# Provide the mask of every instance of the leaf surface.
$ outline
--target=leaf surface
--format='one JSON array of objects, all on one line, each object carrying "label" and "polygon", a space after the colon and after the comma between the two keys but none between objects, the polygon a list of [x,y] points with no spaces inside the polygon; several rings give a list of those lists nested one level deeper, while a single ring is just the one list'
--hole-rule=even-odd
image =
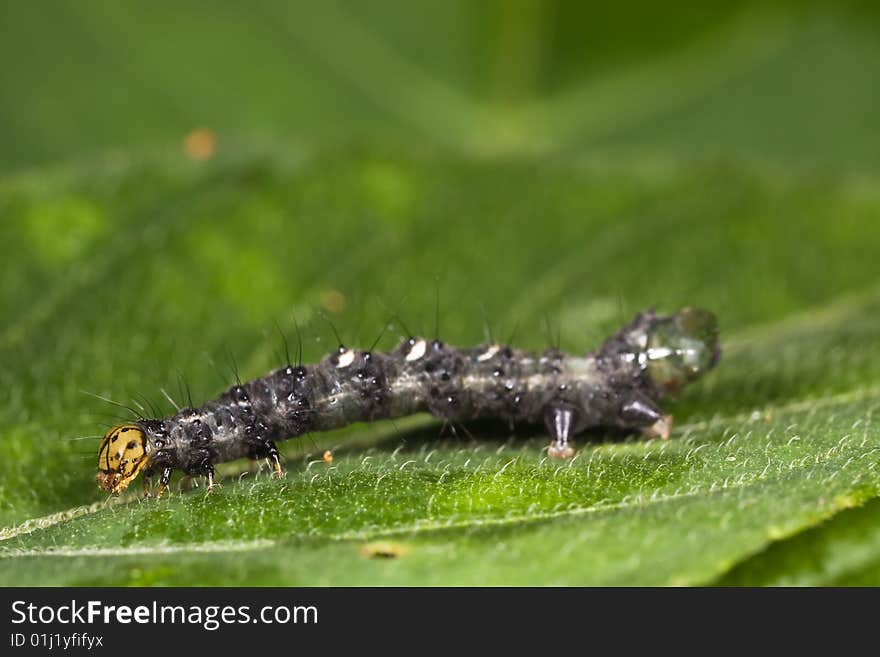
[{"label": "leaf surface", "polygon": [[[12,273],[3,288],[2,385],[0,460],[0,577],[7,584],[686,584],[728,581],[787,581],[787,561],[771,557],[803,533],[847,521],[841,511],[877,496],[880,301],[875,256],[880,250],[880,187],[870,176],[756,167],[729,160],[601,157],[499,160],[386,148],[305,151],[291,148],[283,154],[248,149],[196,164],[175,153],[94,164],[83,170],[14,177],[0,186],[3,255]],[[288,477],[280,483],[240,462],[224,467],[223,488],[208,497],[198,488],[143,503],[132,495],[106,505],[94,485],[95,450],[105,427],[127,412],[81,391],[169,413],[162,389],[179,402],[212,397],[232,381],[232,361],[243,379],[262,375],[284,358],[275,323],[296,348],[295,314],[309,362],[336,345],[317,309],[329,313],[347,345],[370,345],[393,309],[416,333],[433,333],[437,285],[442,337],[462,346],[484,340],[483,313],[496,337],[514,334],[517,346],[544,348],[547,319],[567,351],[589,350],[641,307],[705,306],[719,314],[725,353],[719,368],[668,407],[677,420],[671,441],[616,437],[597,432],[581,439],[577,458],[564,464],[546,459],[542,434],[474,426],[475,437],[444,435],[431,417],[368,425],[285,443]],[[379,345],[389,349],[405,331],[397,322]],[[331,465],[320,458],[327,447],[335,454]],[[873,541],[859,563],[871,563]]]}]

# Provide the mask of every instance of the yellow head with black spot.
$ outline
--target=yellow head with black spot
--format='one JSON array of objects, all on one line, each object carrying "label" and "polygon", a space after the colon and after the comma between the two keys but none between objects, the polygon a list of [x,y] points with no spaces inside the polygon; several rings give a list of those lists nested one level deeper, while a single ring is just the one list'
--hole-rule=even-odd
[{"label": "yellow head with black spot", "polygon": [[100,488],[108,492],[119,494],[135,479],[140,471],[147,463],[149,459],[146,436],[141,428],[134,424],[114,426],[106,434],[103,439],[99,450],[97,482]]}]

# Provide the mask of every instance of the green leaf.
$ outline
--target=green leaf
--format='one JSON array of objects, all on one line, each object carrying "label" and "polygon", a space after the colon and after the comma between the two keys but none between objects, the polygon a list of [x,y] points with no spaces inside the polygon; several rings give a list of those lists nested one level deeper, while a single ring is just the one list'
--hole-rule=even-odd
[{"label": "green leaf", "polygon": [[880,163],[880,84],[879,20],[874,3],[854,1],[766,2],[731,0],[701,7],[690,3],[590,3],[549,0],[432,3],[430,7],[395,0],[304,2],[265,0],[243,10],[238,2],[213,1],[209,12],[199,1],[114,3],[41,1],[4,6],[0,37],[0,88],[16,90],[0,96],[0,166],[7,171],[107,148],[140,148],[179,139],[199,125],[216,130],[222,146],[255,139],[272,144],[279,135],[320,144],[368,138],[396,143],[441,145],[479,154],[600,151],[739,155],[793,164],[875,167]]},{"label": "green leaf", "polygon": [[[430,8],[392,1],[297,4],[268,0],[243,11],[236,3],[128,3],[16,3],[0,22],[0,85],[15,92],[0,96],[0,167],[7,171],[113,147],[118,151],[0,178],[0,390],[0,582],[7,584],[877,584],[878,357],[880,208],[878,12],[866,3],[727,2],[707,10],[687,6],[540,2],[440,3]],[[718,369],[667,406],[677,421],[669,442],[591,433],[568,464],[546,460],[541,430],[474,426],[456,437],[429,416],[293,440],[284,446],[289,476],[281,483],[241,462],[223,466],[223,488],[210,496],[185,486],[161,501],[105,500],[94,484],[97,442],[106,427],[129,414],[95,394],[166,415],[176,401],[210,399],[234,379],[260,376],[283,360],[282,332],[296,351],[298,324],[307,361],[336,346],[322,309],[350,345],[371,345],[391,315],[400,315],[379,346],[412,329],[465,346],[485,339],[484,318],[495,337],[537,350],[558,339],[567,351],[590,349],[639,309],[652,305],[669,312],[685,305],[708,307],[720,317],[725,355]],[[199,125],[215,131],[218,153],[205,163],[186,159],[178,143]]]},{"label": "green leaf", "polygon": [[736,586],[875,586],[880,579],[878,556],[878,512],[880,501],[874,499],[862,507],[845,511],[824,523],[799,535],[792,540],[774,544],[742,565],[733,569],[720,580],[718,584]]},{"label": "green leaf", "polygon": [[[0,578],[7,584],[692,584],[722,581],[805,581],[773,552],[791,550],[826,519],[848,526],[846,509],[876,497],[880,483],[878,292],[880,181],[868,175],[788,170],[725,159],[602,157],[482,159],[458,154],[371,147],[313,151],[251,147],[196,164],[172,153],[105,161],[8,179],[0,185],[0,248],[9,273],[2,289],[0,443]],[[543,435],[474,426],[475,438],[446,435],[431,417],[359,427],[286,443],[287,479],[278,482],[240,462],[227,465],[220,491],[184,490],[157,501],[128,496],[106,504],[94,484],[95,453],[102,430],[125,411],[81,392],[172,410],[164,395],[199,402],[220,392],[231,380],[230,353],[242,378],[259,377],[282,360],[276,322],[295,346],[294,313],[309,361],[336,344],[316,309],[325,308],[348,345],[370,345],[393,309],[414,332],[433,333],[436,289],[440,300],[440,334],[462,346],[482,340],[484,312],[494,334],[530,348],[546,347],[546,319],[566,350],[586,351],[642,307],[704,306],[718,313],[725,352],[719,368],[668,407],[677,422],[669,442],[593,434],[582,439],[577,459],[563,463],[547,460]],[[877,559],[874,539],[861,542],[861,565]],[[828,553],[845,566],[853,558],[846,546]],[[397,336],[384,335],[379,347],[391,348]],[[327,447],[335,454],[331,465],[320,458]],[[877,581],[866,566],[859,581]]]}]

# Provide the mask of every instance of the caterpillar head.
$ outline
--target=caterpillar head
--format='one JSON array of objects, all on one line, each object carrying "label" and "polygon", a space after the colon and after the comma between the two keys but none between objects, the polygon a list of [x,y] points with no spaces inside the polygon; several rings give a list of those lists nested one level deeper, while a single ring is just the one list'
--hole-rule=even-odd
[{"label": "caterpillar head", "polygon": [[99,449],[98,464],[99,471],[96,477],[97,482],[100,488],[110,493],[119,494],[133,481],[149,459],[147,451],[147,441],[144,432],[138,425],[132,424],[114,426],[107,432],[102,441]]},{"label": "caterpillar head", "polygon": [[710,312],[699,309],[686,308],[676,314],[658,319],[648,331],[645,354],[646,360],[646,370],[651,381],[663,391],[673,393],[689,382],[694,380],[713,367],[719,361],[721,352],[718,341],[718,330],[715,316]]}]

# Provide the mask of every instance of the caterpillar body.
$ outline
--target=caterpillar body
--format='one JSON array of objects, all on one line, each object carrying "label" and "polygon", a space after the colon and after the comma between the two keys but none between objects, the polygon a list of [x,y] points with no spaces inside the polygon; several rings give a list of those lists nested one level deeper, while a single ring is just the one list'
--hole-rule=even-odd
[{"label": "caterpillar body", "polygon": [[715,365],[720,357],[716,320],[710,312],[687,308],[676,314],[662,317],[649,310],[642,312],[595,351],[580,357],[551,348],[538,355],[494,343],[468,349],[454,348],[438,340],[411,337],[387,353],[354,350],[341,346],[316,365],[283,367],[263,377],[235,386],[198,408],[186,408],[164,419],[141,419],[111,428],[100,444],[97,483],[103,490],[119,494],[142,472],[146,496],[151,494],[153,476],[159,475],[158,497],[166,490],[173,469],[206,477],[209,491],[214,485],[214,464],[246,457],[270,459],[275,476],[283,475],[276,442],[316,431],[325,431],[360,421],[376,421],[425,411],[454,423],[490,417],[515,423],[544,424],[552,439],[548,455],[565,459],[574,455],[573,437],[588,428],[599,426],[633,430],[668,438],[671,419],[658,407],[659,400],[677,391]]}]

